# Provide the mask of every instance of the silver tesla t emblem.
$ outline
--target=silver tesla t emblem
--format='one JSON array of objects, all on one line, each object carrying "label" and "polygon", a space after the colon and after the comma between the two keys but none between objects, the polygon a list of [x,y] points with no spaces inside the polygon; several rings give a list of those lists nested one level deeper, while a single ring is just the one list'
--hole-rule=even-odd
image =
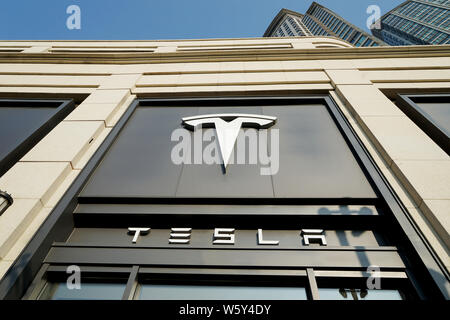
[{"label": "silver tesla t emblem", "polygon": [[223,162],[223,164],[225,171],[230,159],[231,155],[241,127],[247,127],[259,129],[265,129],[269,128],[275,124],[277,119],[276,117],[251,114],[210,114],[208,115],[202,115],[182,118],[182,124],[186,129],[193,130],[197,127],[210,128],[215,127]]}]

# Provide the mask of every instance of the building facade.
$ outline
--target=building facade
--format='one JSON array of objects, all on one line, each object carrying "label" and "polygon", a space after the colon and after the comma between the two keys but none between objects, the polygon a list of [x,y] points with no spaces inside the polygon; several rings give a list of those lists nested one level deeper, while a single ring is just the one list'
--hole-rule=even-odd
[{"label": "building facade", "polygon": [[387,13],[377,22],[381,28],[372,28],[372,34],[391,45],[397,46],[402,45],[423,45],[432,44],[436,45],[450,43],[450,1],[446,0],[410,0],[403,3]]},{"label": "building facade", "polygon": [[315,2],[314,1],[305,14],[301,14],[287,9],[282,9],[273,20],[264,34],[264,37],[280,37],[303,36],[332,36],[346,41],[357,47],[381,46],[386,45],[386,43],[362,30],[341,17],[329,9]]},{"label": "building facade", "polygon": [[0,150],[0,188],[14,199],[0,216],[0,299],[280,299],[299,300],[335,299],[347,300],[450,299],[449,242],[450,175],[449,140],[450,46],[371,47],[355,48],[333,37],[275,38],[167,41],[1,41],[0,45],[0,131],[7,141]]}]

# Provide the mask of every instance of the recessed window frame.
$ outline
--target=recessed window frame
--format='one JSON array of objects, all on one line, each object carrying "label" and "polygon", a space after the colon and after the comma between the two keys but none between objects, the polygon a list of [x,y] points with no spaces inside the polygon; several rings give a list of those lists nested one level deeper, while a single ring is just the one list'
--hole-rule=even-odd
[{"label": "recessed window frame", "polygon": [[[121,283],[125,284],[121,300],[139,300],[141,285],[150,284],[185,285],[217,285],[249,287],[277,287],[304,288],[306,293],[306,300],[320,300],[320,288],[333,288],[364,289],[367,279],[371,275],[366,272],[354,270],[316,270],[311,268],[301,269],[268,269],[264,270],[252,269],[222,269],[206,268],[202,266],[195,268],[144,267],[136,266],[126,267],[96,266],[80,265],[82,282],[97,283]],[[47,287],[55,282],[65,282],[70,275],[66,271],[69,265],[56,265],[44,264],[28,289],[22,300],[40,300]],[[380,277],[381,289],[390,289],[399,290],[404,300],[417,300],[418,296],[414,292],[412,283],[404,271],[380,271]]]},{"label": "recessed window frame", "polygon": [[[0,108],[5,107],[15,107],[38,108],[43,107],[48,108],[52,105],[60,104],[54,107],[57,111],[51,116],[36,130],[30,135],[21,141],[12,141],[10,142],[13,146],[11,151],[2,159],[0,159],[0,177],[4,174],[18,161],[55,127],[59,123],[71,112],[75,109],[75,104],[73,100],[51,99],[0,99]],[[8,137],[1,137],[2,141],[8,141]]]},{"label": "recessed window frame", "polygon": [[397,104],[399,108],[437,144],[440,148],[450,155],[450,138],[442,127],[427,113],[414,101],[420,100],[422,102],[430,102],[430,103],[438,101],[450,101],[450,94],[397,94]]},{"label": "recessed window frame", "polygon": [[[41,297],[45,292],[48,286],[60,282],[66,282],[68,278],[72,273],[67,272],[69,265],[56,265],[44,264],[39,271],[23,297],[22,300],[48,300]],[[124,292],[122,296],[122,300],[128,288],[129,279],[133,276],[133,268],[127,267],[112,267],[84,266],[80,265],[81,275],[81,286],[84,281],[87,283],[120,283],[124,284]]]}]

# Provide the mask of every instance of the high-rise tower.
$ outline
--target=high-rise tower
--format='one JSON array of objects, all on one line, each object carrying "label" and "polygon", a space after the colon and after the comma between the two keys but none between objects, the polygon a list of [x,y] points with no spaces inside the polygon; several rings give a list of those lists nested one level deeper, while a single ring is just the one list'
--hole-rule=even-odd
[{"label": "high-rise tower", "polygon": [[372,34],[391,45],[413,45],[436,44],[443,44],[450,43],[450,0],[410,0],[403,3],[387,13],[381,19],[380,28],[372,28]]},{"label": "high-rise tower", "polygon": [[314,1],[305,14],[301,14],[291,10],[283,9],[280,11],[269,26],[264,34],[265,37],[278,37],[301,36],[333,36],[347,41],[357,47],[365,47],[386,45],[386,43],[362,30],[341,17],[329,9],[315,2]]}]

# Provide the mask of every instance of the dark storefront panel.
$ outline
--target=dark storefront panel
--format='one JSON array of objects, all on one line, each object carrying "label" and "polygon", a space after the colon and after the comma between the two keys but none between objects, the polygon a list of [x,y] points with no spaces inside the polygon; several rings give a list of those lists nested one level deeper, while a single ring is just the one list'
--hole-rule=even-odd
[{"label": "dark storefront panel", "polygon": [[[67,241],[68,244],[82,244],[92,246],[100,246],[107,242],[110,246],[123,247],[159,248],[164,247],[171,248],[180,247],[211,249],[217,248],[217,244],[213,244],[213,240],[214,229],[192,229],[189,245],[179,244],[170,244],[168,241],[171,231],[170,229],[158,229],[152,228],[148,234],[140,236],[137,243],[132,243],[133,234],[128,232],[127,228],[76,228]],[[389,246],[389,242],[382,237],[380,232],[374,232],[370,230],[324,230],[323,234],[325,235],[328,247],[332,246],[351,247],[361,246],[372,247]],[[263,230],[263,238],[279,241],[279,244],[275,246],[264,246],[261,248],[278,250],[283,249],[297,249],[304,248],[305,244],[301,236],[301,229],[295,230]],[[242,249],[257,249],[262,247],[258,243],[257,230],[250,230],[238,229],[234,231],[235,239],[234,244],[224,244],[220,247]]]},{"label": "dark storefront panel", "polygon": [[272,106],[264,107],[264,114],[276,116],[278,120],[276,127],[280,129],[280,168],[278,174],[273,176],[274,194],[280,198],[333,198],[337,199],[346,198],[375,198],[376,196],[333,120],[325,105],[304,105],[300,106]]},{"label": "dark storefront panel", "polygon": [[370,265],[375,265],[389,269],[401,269],[405,267],[396,249],[390,247],[377,249],[363,248],[359,249],[352,248],[347,250],[343,249],[331,249],[279,250],[258,250],[212,249],[206,250],[173,248],[169,250],[165,249],[127,248],[107,248],[99,247],[95,248],[83,247],[59,246],[55,245],[50,251],[44,262],[48,263],[81,264],[119,265],[124,263],[145,266],[153,265],[197,267],[201,265],[211,267],[223,267],[298,268],[315,267],[332,269],[333,268],[350,268],[367,269]]},{"label": "dark storefront panel", "polygon": [[[130,107],[59,203],[0,285],[0,293],[3,298],[49,299],[76,298],[61,286],[67,276],[67,266],[79,265],[84,282],[88,283],[86,296],[111,289],[112,298],[131,299],[155,299],[158,292],[169,295],[178,292],[178,298],[183,300],[183,292],[191,292],[201,300],[208,291],[219,298],[227,299],[227,292],[237,299],[253,294],[270,299],[278,292],[278,296],[295,299],[336,299],[340,300],[403,299],[446,297],[445,273],[435,271],[441,268],[423,242],[404,209],[333,101],[327,95],[317,97],[196,99],[158,99],[138,100]],[[236,112],[268,115],[278,117],[276,125],[267,130],[280,129],[280,171],[272,176],[260,175],[260,165],[246,165],[230,164],[225,173],[219,165],[174,165],[169,155],[176,142],[170,141],[171,131],[181,127],[181,118],[199,114]],[[381,290],[374,291],[365,284],[373,267],[380,272]],[[220,243],[216,230],[224,227],[231,242]],[[175,232],[183,232],[183,243],[171,241]],[[135,228],[145,228],[141,235],[135,233]]]},{"label": "dark storefront panel", "polygon": [[253,216],[272,215],[280,216],[285,215],[316,216],[324,216],[328,217],[337,216],[349,216],[353,217],[368,216],[376,216],[380,214],[379,208],[371,205],[311,205],[307,206],[291,205],[247,205],[225,204],[220,205],[214,204],[200,205],[185,204],[181,205],[167,204],[153,204],[149,205],[143,204],[135,204],[131,205],[125,204],[79,204],[74,212],[81,215],[90,214],[120,215],[126,212],[129,218],[132,215],[150,215],[148,214],[163,215],[167,214],[176,215],[214,215],[218,216],[227,215],[249,215]]},{"label": "dark storefront panel", "polygon": [[[271,198],[333,199],[350,198],[360,199],[375,198],[375,194],[326,108],[324,104],[289,105],[271,106],[263,107],[201,107],[160,107],[156,106],[138,107],[106,156],[82,192],[80,197],[133,198]],[[272,176],[260,175],[261,164],[230,164],[226,174],[220,174],[222,165],[194,164],[175,165],[171,160],[171,151],[176,142],[169,141],[172,131],[180,127],[181,118],[204,113],[246,113],[270,115],[278,118],[276,125],[267,130],[280,129],[280,149],[279,172]]]}]

